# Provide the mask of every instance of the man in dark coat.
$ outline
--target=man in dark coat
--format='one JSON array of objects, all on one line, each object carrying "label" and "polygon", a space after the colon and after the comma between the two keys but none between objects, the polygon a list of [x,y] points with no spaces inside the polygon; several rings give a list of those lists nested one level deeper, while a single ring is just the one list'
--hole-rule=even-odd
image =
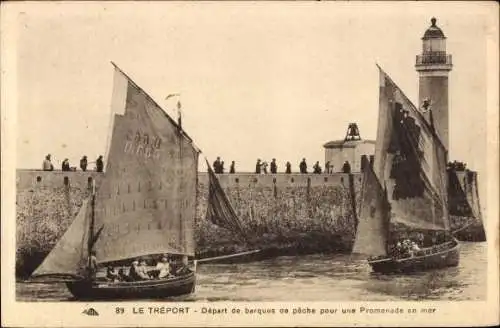
[{"label": "man in dark coat", "polygon": [[271,164],[270,165],[270,170],[271,174],[276,174],[277,172],[277,166],[276,161],[273,157]]},{"label": "man in dark coat", "polygon": [[262,160],[258,159],[256,164],[255,171],[256,174],[260,174],[261,172],[261,161]]},{"label": "man in dark coat", "polygon": [[80,168],[83,170],[81,171],[86,171],[87,169],[88,162],[87,160],[87,156],[84,155],[81,159],[80,162]]},{"label": "man in dark coat", "polygon": [[313,167],[314,171],[312,171],[316,174],[321,174],[322,172],[321,166],[320,165],[318,160]]},{"label": "man in dark coat", "polygon": [[220,167],[221,165],[220,157],[217,157],[216,161],[214,161],[213,166],[214,172],[217,174],[221,173]]},{"label": "man in dark coat", "polygon": [[96,171],[99,172],[103,172],[104,165],[103,161],[103,157],[101,154],[96,161]]},{"label": "man in dark coat", "polygon": [[351,167],[349,162],[348,161],[344,161],[346,162],[344,163],[342,169],[343,173],[351,173]]},{"label": "man in dark coat", "polygon": [[287,161],[286,164],[286,169],[285,173],[287,174],[291,174],[291,163]]},{"label": "man in dark coat", "polygon": [[300,173],[304,173],[303,174],[307,173],[307,167],[306,160],[304,157],[303,159],[300,163],[299,165],[300,171]]},{"label": "man in dark coat", "polygon": [[69,160],[66,158],[62,163],[62,171],[70,171],[70,167]]},{"label": "man in dark coat", "polygon": [[235,161],[232,161],[230,167],[230,172],[228,173],[233,174],[235,173]]}]

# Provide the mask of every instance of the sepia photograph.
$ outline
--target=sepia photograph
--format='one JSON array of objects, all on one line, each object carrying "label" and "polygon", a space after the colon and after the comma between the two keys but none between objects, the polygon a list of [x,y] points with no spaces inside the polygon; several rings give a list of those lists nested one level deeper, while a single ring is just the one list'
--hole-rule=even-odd
[{"label": "sepia photograph", "polygon": [[[257,316],[256,325],[336,325],[347,320],[359,325],[378,325],[369,315],[392,315],[389,325],[408,325],[422,318],[439,325],[440,305],[466,310],[465,301],[485,310],[483,320],[498,320],[498,32],[497,5],[492,2],[420,3],[291,1],[275,2],[75,2],[3,3],[2,64],[2,182],[2,269],[2,295],[12,295],[12,305],[50,311],[41,316],[45,326],[93,318],[95,327],[108,322],[135,324],[185,325],[196,316],[198,325],[238,325]],[[18,322],[38,322],[36,312]],[[175,319],[156,321],[159,315],[175,315]],[[454,315],[442,309],[451,324]]]}]

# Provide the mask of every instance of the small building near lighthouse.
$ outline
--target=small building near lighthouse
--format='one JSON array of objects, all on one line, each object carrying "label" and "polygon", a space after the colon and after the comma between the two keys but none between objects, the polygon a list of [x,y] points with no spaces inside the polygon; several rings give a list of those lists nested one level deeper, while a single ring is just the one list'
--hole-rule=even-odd
[{"label": "small building near lighthouse", "polygon": [[346,135],[344,139],[330,141],[324,144],[325,152],[325,168],[327,167],[327,163],[329,163],[331,168],[333,164],[333,172],[340,172],[344,163],[348,161],[351,167],[351,172],[361,172],[361,167],[362,157],[365,156],[372,164],[375,151],[375,140],[365,140],[361,138],[358,127],[356,123],[350,123],[348,127]]}]

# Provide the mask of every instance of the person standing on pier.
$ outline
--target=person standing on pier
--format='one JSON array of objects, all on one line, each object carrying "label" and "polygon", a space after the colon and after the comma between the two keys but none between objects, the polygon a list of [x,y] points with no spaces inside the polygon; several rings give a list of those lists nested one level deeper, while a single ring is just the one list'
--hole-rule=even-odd
[{"label": "person standing on pier", "polygon": [[288,160],[286,163],[286,169],[285,173],[287,174],[291,174],[291,164]]},{"label": "person standing on pier", "polygon": [[300,173],[305,174],[307,173],[307,167],[306,160],[304,157],[303,159],[300,163],[299,165]]},{"label": "person standing on pier", "polygon": [[322,172],[321,166],[320,165],[318,160],[313,167],[314,171],[312,172],[315,174],[321,174]]},{"label": "person standing on pier", "polygon": [[66,157],[62,163],[62,168],[61,166],[62,171],[69,171],[71,170],[70,167],[69,161]]},{"label": "person standing on pier", "polygon": [[230,170],[229,172],[230,174],[234,174],[235,172],[235,161],[232,161],[230,166]]},{"label": "person standing on pier", "polygon": [[97,158],[96,163],[96,171],[99,172],[103,172],[104,165],[103,160],[103,156],[101,155]]},{"label": "person standing on pier", "polygon": [[221,165],[220,157],[217,157],[216,161],[214,161],[213,166],[214,172],[217,174],[221,173],[220,170],[220,163]]},{"label": "person standing on pier", "polygon": [[351,167],[349,162],[347,161],[345,161],[345,162],[342,169],[343,173],[351,173]]},{"label": "person standing on pier", "polygon": [[258,159],[256,164],[255,171],[256,174],[260,174],[261,172],[261,161],[262,160]]},{"label": "person standing on pier", "polygon": [[263,174],[267,174],[267,172],[268,174],[267,169],[268,164],[265,160],[261,165],[263,173]]},{"label": "person standing on pier", "polygon": [[277,172],[277,167],[276,160],[277,159],[273,158],[271,163],[270,166],[270,170],[271,174],[276,174]]},{"label": "person standing on pier", "polygon": [[87,169],[88,162],[87,160],[87,156],[84,155],[81,159],[80,162],[80,167],[84,173]]}]

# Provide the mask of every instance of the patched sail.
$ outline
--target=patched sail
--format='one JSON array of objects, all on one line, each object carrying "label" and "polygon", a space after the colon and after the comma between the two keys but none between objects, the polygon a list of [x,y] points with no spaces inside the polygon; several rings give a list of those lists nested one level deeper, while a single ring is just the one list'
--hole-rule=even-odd
[{"label": "patched sail", "polygon": [[240,235],[243,239],[248,240],[248,237],[241,224],[239,219],[226,195],[223,190],[215,174],[207,161],[209,180],[209,191],[207,213],[206,215],[207,219],[217,225],[227,229]]},{"label": "patched sail", "polygon": [[75,278],[84,277],[86,272],[81,271],[85,266],[88,259],[87,245],[89,233],[90,207],[88,200],[84,200],[79,212],[71,224],[52,250],[37,269],[33,272],[32,277],[47,276],[54,276]]},{"label": "patched sail", "polygon": [[456,171],[451,168],[448,172],[448,188],[449,210],[449,215],[464,216],[469,217],[474,216],[471,205],[470,205],[463,187],[460,182]]},{"label": "patched sail", "polygon": [[195,244],[193,231],[196,203],[198,152],[192,141],[172,119],[139,87],[115,65],[115,84],[113,104],[122,112],[114,116],[113,128],[107,160],[106,173],[96,197],[95,227],[104,227],[95,245],[97,258],[100,263],[147,255],[164,253],[194,255]]},{"label": "patched sail", "polygon": [[391,220],[398,222],[415,229],[440,230],[449,230],[447,199],[446,166],[447,151],[441,142],[432,125],[432,117],[430,124],[385,72],[380,71],[380,94],[378,130],[375,151],[375,159],[374,168],[377,176],[387,189],[388,199],[391,206]]},{"label": "patched sail", "polygon": [[368,254],[375,256],[382,256],[387,254],[388,230],[389,220],[388,222],[389,208],[385,192],[374,173],[373,169],[367,162],[365,166],[361,196],[360,208],[358,215],[358,225],[353,248],[353,253]]},{"label": "patched sail", "polygon": [[450,215],[466,219],[465,223],[462,221],[460,226],[455,226],[452,232],[455,233],[467,229],[469,226],[474,225],[476,230],[480,229],[484,235],[484,226],[482,220],[481,206],[480,206],[478,190],[477,172],[467,170],[458,172],[454,169],[450,168],[448,171],[448,183],[449,211]]}]

